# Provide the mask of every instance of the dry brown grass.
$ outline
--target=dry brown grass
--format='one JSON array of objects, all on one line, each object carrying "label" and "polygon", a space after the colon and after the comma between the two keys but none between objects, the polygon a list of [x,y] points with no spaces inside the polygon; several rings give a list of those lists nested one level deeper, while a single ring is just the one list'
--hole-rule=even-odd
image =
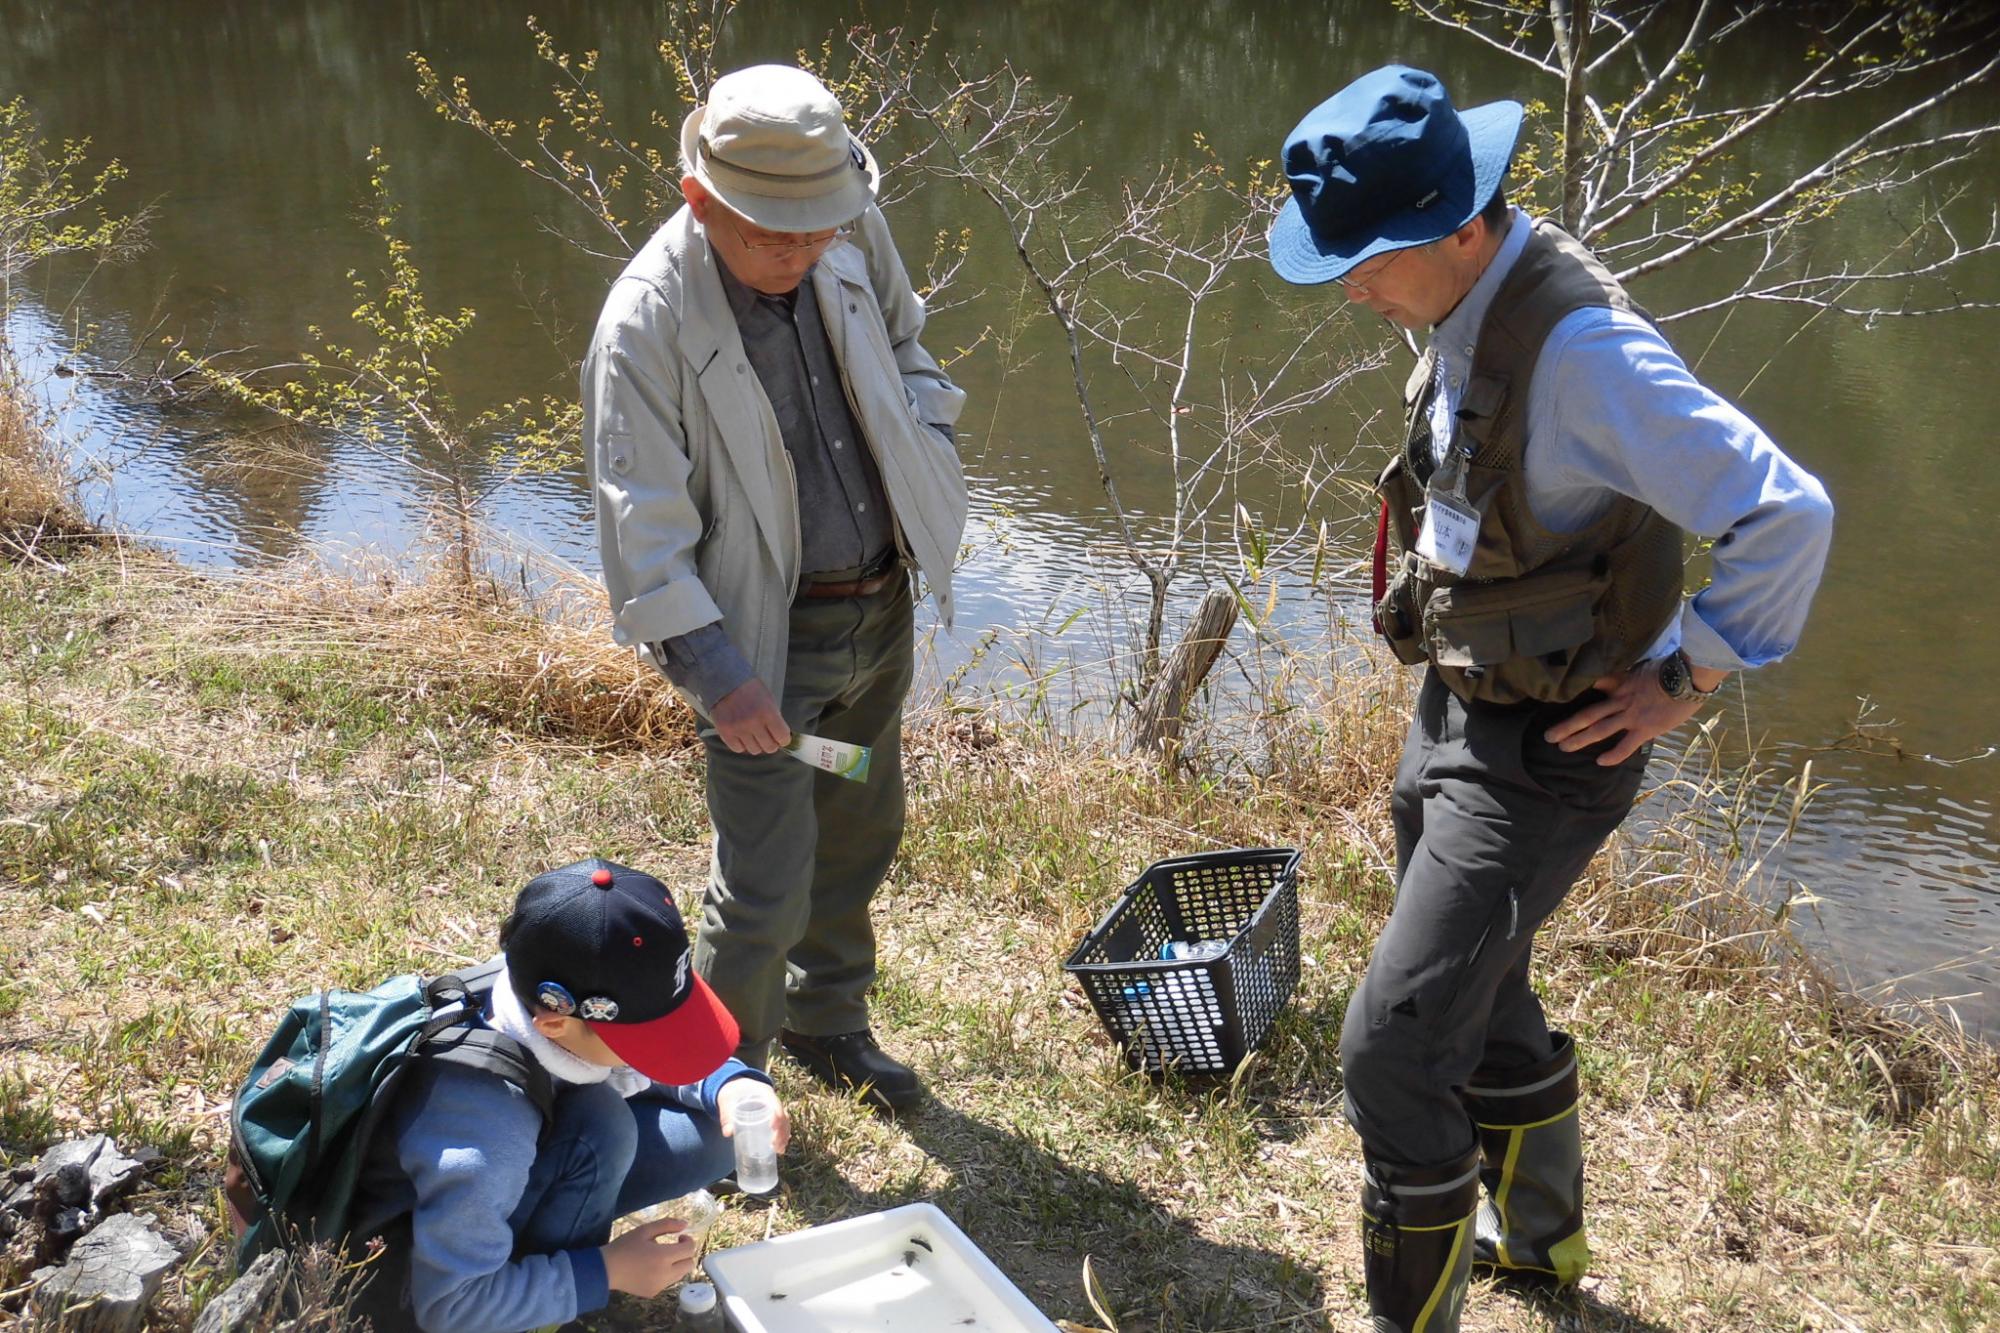
[{"label": "dry brown grass", "polygon": [[68,544],[101,536],[86,520],[75,502],[73,486],[52,443],[47,424],[37,418],[9,350],[0,342],[0,556],[9,559],[37,559]]},{"label": "dry brown grass", "polygon": [[[1133,1181],[1200,1237],[1174,1243],[1156,1266],[1115,1248],[1097,1259],[1123,1294],[1177,1268],[1183,1295],[1229,1285],[1266,1320],[1185,1327],[1354,1327],[1359,1258],[1350,1223],[1359,1151],[1339,1117],[1338,1020],[1390,902],[1383,800],[1395,750],[1360,672],[1327,695],[1344,719],[1292,710],[1316,734],[1348,735],[1376,767],[1347,775],[1328,768],[1229,783],[1167,780],[1123,755],[1050,748],[955,720],[950,733],[915,737],[917,820],[886,916],[889,971],[912,979],[892,994],[896,1031],[915,1037],[926,1067],[1023,1134],[1047,1136],[1083,1183],[1102,1173]],[[1468,1314],[1468,1329],[1981,1328],[2000,1308],[1975,1293],[2000,1280],[2000,1059],[1958,1031],[1897,1017],[1840,992],[1739,882],[1741,870],[1669,820],[1673,833],[1622,842],[1600,861],[1543,943],[1538,979],[1553,1021],[1577,1034],[1584,1057],[1596,1276],[1576,1296],[1542,1300],[1481,1285]],[[1128,877],[1157,855],[1276,841],[1302,847],[1305,974],[1293,1007],[1238,1089],[1189,1087],[1148,1098],[1115,1081],[1117,1065],[1080,996],[1055,966]],[[1253,1259],[1279,1253],[1326,1280],[1306,1302]],[[1075,1133],[1071,1100],[1110,1105],[1117,1136],[1106,1144]],[[1024,1085],[1058,1089],[1034,1111],[1008,1105]],[[958,1206],[981,1218],[1004,1211],[962,1194]],[[969,1132],[967,1151],[991,1155],[1006,1146]],[[1363,802],[1328,814],[1326,799]],[[1150,1297],[1133,1307],[1159,1319]]]},{"label": "dry brown grass", "polygon": [[185,604],[185,621],[177,631],[223,652],[317,658],[373,693],[462,699],[502,728],[607,750],[678,749],[694,743],[694,716],[656,672],[610,639],[600,591],[568,572],[546,571],[555,587],[531,602],[489,583],[466,591],[450,569],[333,569],[310,556],[275,569],[215,581],[208,594]]},{"label": "dry brown grass", "polygon": [[[535,870],[597,850],[659,871],[691,907],[705,878],[699,768],[684,751],[685,714],[631,656],[608,646],[590,589],[572,614],[441,592],[453,583],[300,567],[218,579],[123,551],[0,572],[1,738],[15,761],[0,831],[0,913],[21,925],[0,942],[0,1039],[17,1059],[0,1073],[0,1155],[85,1128],[164,1146],[177,1177],[147,1204],[211,1225],[220,1105],[284,997],[330,979],[348,984],[482,954],[512,889]],[[1284,700],[1252,721],[1263,770],[1181,772],[962,709],[912,722],[910,831],[879,911],[883,976],[874,1011],[891,1047],[916,1061],[938,1097],[931,1113],[887,1124],[780,1071],[799,1131],[776,1210],[732,1208],[719,1234],[724,1244],[924,1197],[943,1205],[1044,1309],[1096,1328],[1078,1278],[1089,1254],[1125,1331],[1358,1328],[1360,1260],[1352,1220],[1359,1151],[1340,1114],[1337,1026],[1391,898],[1385,797],[1407,718],[1409,677],[1360,653],[1326,681],[1298,664]],[[1551,1299],[1480,1285],[1468,1330],[1979,1328],[2000,1317],[2000,1072],[1991,1049],[1863,1004],[1833,986],[1694,828],[1670,820],[1602,857],[1543,943],[1540,979],[1551,1013],[1583,1050],[1597,1272],[1581,1292]],[[1304,981],[1269,1043],[1237,1082],[1152,1081],[1130,1076],[1059,962],[1144,863],[1173,853],[1269,842],[1301,847]],[[160,1325],[180,1327],[225,1278],[213,1243],[173,1278]],[[661,1328],[653,1312],[626,1304],[610,1323]],[[1683,780],[1715,802],[1735,799],[1705,772]],[[1647,812],[1689,793],[1671,785],[1648,796]]]},{"label": "dry brown grass", "polygon": [[[1719,805],[1751,799],[1737,788],[1757,781],[1704,762],[1698,739],[1688,766],[1653,789],[1640,826],[1614,843],[1572,894],[1549,936],[1553,948],[1593,970],[1626,965],[1716,1002],[1775,1007],[1784,1014],[1778,1042],[1789,1048],[1790,1064],[1765,1071],[1767,1077],[1814,1082],[1830,1062],[1854,1070],[1875,1100],[1875,1111],[1894,1123],[1913,1121],[1946,1087],[1993,1085],[2000,1074],[1995,1048],[1967,1034],[1950,1016],[1887,1008],[1853,994],[1787,925],[1786,911],[1758,894],[1754,861],[1721,852],[1703,814]],[[1790,834],[1782,813],[1757,835],[1768,850]],[[1795,787],[1811,781],[1808,771],[1777,792],[1796,818]]]}]

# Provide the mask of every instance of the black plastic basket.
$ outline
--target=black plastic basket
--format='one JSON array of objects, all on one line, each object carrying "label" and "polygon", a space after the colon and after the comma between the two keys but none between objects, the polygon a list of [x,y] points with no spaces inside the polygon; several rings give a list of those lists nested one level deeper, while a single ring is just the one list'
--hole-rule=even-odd
[{"label": "black plastic basket", "polygon": [[[1168,1066],[1186,1072],[1229,1074],[1262,1041],[1299,980],[1299,921],[1296,880],[1299,852],[1286,847],[1207,852],[1154,863],[1134,882],[1064,964],[1081,981],[1099,1017],[1134,1067],[1161,1074]],[[1172,941],[1197,942],[1227,940],[1227,949],[1210,959],[1166,959],[1161,952]]]}]

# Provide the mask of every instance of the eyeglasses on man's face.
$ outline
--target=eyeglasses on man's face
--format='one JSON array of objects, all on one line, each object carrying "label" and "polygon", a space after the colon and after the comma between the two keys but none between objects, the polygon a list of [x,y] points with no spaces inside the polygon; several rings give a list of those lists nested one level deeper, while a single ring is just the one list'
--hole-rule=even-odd
[{"label": "eyeglasses on man's face", "polygon": [[777,240],[753,241],[745,233],[732,215],[725,219],[741,245],[747,252],[775,257],[786,257],[823,250],[836,242],[850,238],[856,229],[850,224],[802,238],[794,234]]},{"label": "eyeglasses on man's face", "polygon": [[1335,280],[1351,295],[1366,295],[1370,293],[1373,284],[1378,281],[1387,270],[1412,249],[1424,248],[1420,246],[1400,249],[1385,257],[1381,262],[1365,273],[1357,268]]}]

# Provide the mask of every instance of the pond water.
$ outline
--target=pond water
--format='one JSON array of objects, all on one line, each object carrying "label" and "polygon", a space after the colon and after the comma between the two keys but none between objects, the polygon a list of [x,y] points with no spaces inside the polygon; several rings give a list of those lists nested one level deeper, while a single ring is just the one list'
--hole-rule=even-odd
[{"label": "pond water", "polygon": [[[468,77],[489,111],[532,119],[549,80],[524,24],[532,12],[565,48],[603,51],[602,83],[613,112],[637,131],[651,109],[678,125],[680,109],[654,48],[667,20],[662,6],[570,3],[384,6],[300,0],[119,4],[0,0],[0,97],[25,94],[49,134],[85,137],[130,168],[118,205],[153,205],[150,251],[126,267],[44,274],[9,315],[8,336],[64,406],[99,510],[203,563],[279,560],[310,542],[402,554],[418,540],[435,485],[355,438],[284,443],[244,415],[142,392],[108,373],[165,335],[281,361],[301,347],[308,322],[339,328],[354,303],[345,273],[380,264],[356,218],[370,146],[381,148],[436,307],[476,306],[480,318],[449,361],[463,406],[473,410],[523,393],[568,392],[581,342],[616,265],[565,240],[585,233],[560,199],[419,100],[409,52]],[[1827,483],[1839,511],[1834,552],[1804,645],[1788,662],[1750,677],[1728,727],[1781,780],[1810,760],[1821,791],[1790,846],[1766,868],[1772,893],[1811,890],[1801,928],[1860,985],[1948,1001],[1972,1027],[2000,1027],[2000,760],[1989,664],[2000,657],[2000,614],[1981,573],[2000,562],[2000,470],[1991,467],[1984,423],[2000,406],[1992,359],[2000,312],[1869,323],[1767,305],[1675,324],[1672,336],[1699,370]],[[936,23],[941,48],[1008,57],[1045,91],[1072,98],[1078,126],[1050,155],[1057,167],[1090,166],[1102,191],[1205,138],[1226,163],[1273,156],[1297,116],[1360,70],[1394,57],[1439,71],[1464,103],[1554,92],[1476,41],[1359,0],[1312,7],[1248,0],[1097,6],[1023,0],[979,6],[748,2],[725,34],[723,66],[788,57],[839,24]],[[1034,659],[1102,661],[1143,603],[1143,585],[1110,555],[1118,535],[1084,440],[1066,361],[1036,314],[988,212],[963,195],[932,187],[890,213],[914,264],[938,229],[975,229],[956,304],[932,321],[933,350],[975,347],[953,370],[972,395],[961,433],[976,504],[959,636],[937,642],[941,671],[967,661],[983,627],[1045,628]],[[588,571],[593,560],[588,494],[575,470],[523,477],[474,468],[490,520],[529,546]],[[1273,450],[1291,459],[1344,454],[1357,430],[1378,445],[1408,360],[1394,349],[1389,365],[1359,375],[1326,405],[1288,422]],[[1367,505],[1353,485],[1328,487],[1304,509],[1283,468],[1253,469],[1235,498],[1270,524],[1326,521],[1343,542],[1331,561],[1350,580],[1363,553],[1349,526]],[[1291,349],[1269,309],[1335,300],[1334,291],[1286,292],[1251,273],[1219,307],[1237,365],[1273,364]],[[1123,496],[1151,541],[1173,507],[1165,469],[1122,423],[1112,431]],[[1802,111],[1757,162],[1774,174],[1853,134],[1871,107],[1830,104]],[[1816,233],[1815,244],[1867,263],[1902,235],[1903,215],[1864,201]],[[1733,259],[1681,268],[1636,290],[1654,308],[1683,308],[1734,283]],[[1764,51],[1756,62],[1710,68],[1751,95],[1789,76],[1791,58]],[[1933,188],[1990,205],[1995,159],[1989,149]],[[1328,602],[1292,582],[1280,598],[1281,633],[1325,622]],[[1343,320],[1326,335],[1358,353],[1391,346],[1382,326]],[[2000,113],[2000,90],[1985,88],[1936,121],[1941,129]],[[2000,264],[1971,265],[1956,280],[1973,297],[2000,297]],[[994,652],[979,669],[1026,678]],[[1342,479],[1367,481],[1364,450]]]}]

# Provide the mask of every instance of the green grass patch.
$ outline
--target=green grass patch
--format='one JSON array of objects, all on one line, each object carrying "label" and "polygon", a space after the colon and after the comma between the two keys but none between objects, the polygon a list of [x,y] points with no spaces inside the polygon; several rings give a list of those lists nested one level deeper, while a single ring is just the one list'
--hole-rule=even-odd
[{"label": "green grass patch", "polygon": [[[883,968],[873,1015],[887,1045],[917,1063],[937,1096],[925,1114],[892,1123],[777,1070],[797,1123],[783,1189],[770,1205],[733,1203],[716,1237],[726,1244],[923,1198],[943,1206],[1047,1312],[1098,1329],[1080,1280],[1088,1256],[1124,1333],[1350,1328],[1361,1305],[1354,1208],[1360,1156],[1341,1115],[1338,1027],[1390,899],[1380,802],[1394,750],[1361,704],[1320,721],[1315,766],[1272,781],[1173,778],[1119,757],[951,721],[912,726],[910,830],[877,912]],[[485,957],[517,886],[546,867],[598,852],[660,873],[690,907],[706,882],[707,831],[698,754],[565,732],[595,696],[572,680],[562,707],[448,677],[444,652],[384,650],[384,613],[319,595],[311,634],[251,635],[236,590],[127,555],[0,569],[0,747],[11,757],[0,856],[0,1162],[20,1162],[57,1137],[98,1129],[166,1152],[144,1204],[220,1227],[214,1196],[227,1096],[292,995]],[[1674,902],[1632,894],[1630,858],[1668,856],[1655,846],[1603,863],[1540,950],[1549,1013],[1580,1042],[1598,1278],[1582,1293],[1539,1298],[1480,1285],[1467,1327],[1520,1330],[1835,1327],[1905,1327],[1910,1309],[1942,1328],[2000,1323],[2000,1106],[1991,1059],[1830,1001],[1779,960],[1719,951]],[[1302,983],[1265,1046],[1235,1080],[1149,1079],[1130,1071],[1059,964],[1125,885],[1152,859],[1220,845],[1301,847]],[[170,1277],[160,1326],[177,1325],[224,1284],[223,1247],[212,1243]],[[600,1322],[646,1328],[660,1321],[626,1302]],[[463,634],[406,615],[396,633]],[[1374,737],[1350,756],[1324,738]]]}]

